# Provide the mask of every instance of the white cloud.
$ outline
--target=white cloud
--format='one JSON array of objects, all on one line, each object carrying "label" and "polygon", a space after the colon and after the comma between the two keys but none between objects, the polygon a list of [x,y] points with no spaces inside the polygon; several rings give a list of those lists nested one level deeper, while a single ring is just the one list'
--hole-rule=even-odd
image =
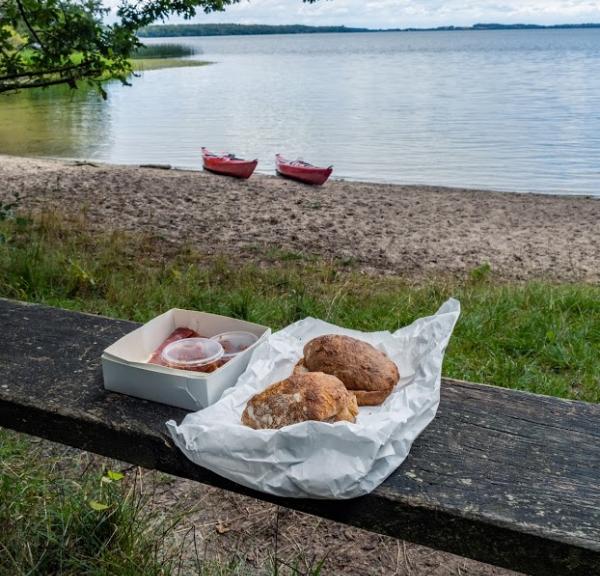
[{"label": "white cloud", "polygon": [[[375,28],[396,27],[425,27],[447,25],[469,25],[479,22],[526,23],[552,24],[600,21],[600,0],[490,0],[486,1],[458,0],[320,0],[314,4],[307,4],[299,0],[243,0],[239,4],[228,7],[225,12],[207,15],[199,14],[193,22],[221,22],[283,24],[334,25],[358,26]],[[170,22],[178,22],[182,19],[172,18]],[[111,4],[116,4],[118,0],[107,0]]]}]

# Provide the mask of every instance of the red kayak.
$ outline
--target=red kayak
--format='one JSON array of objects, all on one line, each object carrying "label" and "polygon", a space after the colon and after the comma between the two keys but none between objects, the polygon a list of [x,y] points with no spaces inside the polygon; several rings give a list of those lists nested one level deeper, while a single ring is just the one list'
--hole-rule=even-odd
[{"label": "red kayak", "polygon": [[331,174],[333,170],[333,165],[326,168],[318,167],[313,165],[299,160],[293,161],[288,161],[278,154],[276,156],[276,168],[278,173],[282,176],[300,181],[307,184],[320,185],[324,184]]},{"label": "red kayak", "polygon": [[216,173],[246,179],[250,177],[258,164],[258,160],[254,160],[250,161],[235,157],[235,155],[231,154],[220,156],[213,154],[203,147],[202,149],[203,165],[204,169]]}]

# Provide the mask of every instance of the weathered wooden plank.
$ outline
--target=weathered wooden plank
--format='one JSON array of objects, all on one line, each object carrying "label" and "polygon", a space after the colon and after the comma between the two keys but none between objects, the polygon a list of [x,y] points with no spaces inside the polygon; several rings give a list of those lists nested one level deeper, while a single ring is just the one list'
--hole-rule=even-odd
[{"label": "weathered wooden plank", "polygon": [[600,406],[466,383],[444,380],[439,414],[414,445],[406,462],[373,494],[352,501],[332,502],[280,499],[249,491],[188,462],[176,449],[165,433],[164,422],[171,418],[182,420],[182,410],[107,392],[102,388],[100,354],[106,346],[136,326],[132,323],[0,299],[0,425],[154,469],[247,494],[331,519],[535,575],[600,575]]}]

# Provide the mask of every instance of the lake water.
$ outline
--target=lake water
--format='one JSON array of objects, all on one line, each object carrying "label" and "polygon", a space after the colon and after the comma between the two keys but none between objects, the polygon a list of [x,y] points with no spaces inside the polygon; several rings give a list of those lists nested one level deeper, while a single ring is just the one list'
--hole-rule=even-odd
[{"label": "lake water", "polygon": [[180,167],[200,168],[200,146],[260,159],[258,171],[272,173],[275,152],[325,165],[334,164],[337,178],[432,184],[520,191],[600,195],[600,29],[589,30],[487,31],[341,34],[160,39],[146,43],[179,42],[197,48],[196,58],[216,62],[211,66],[150,71],[135,79],[131,88],[111,83],[107,103],[90,91],[49,90],[0,98],[0,152],[87,159],[119,163],[169,163]]}]

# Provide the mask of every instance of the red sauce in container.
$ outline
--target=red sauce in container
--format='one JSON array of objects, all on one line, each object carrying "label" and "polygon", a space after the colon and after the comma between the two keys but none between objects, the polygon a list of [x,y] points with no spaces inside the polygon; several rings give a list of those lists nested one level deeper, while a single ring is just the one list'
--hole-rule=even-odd
[{"label": "red sauce in container", "polygon": [[156,365],[167,366],[162,358],[162,352],[166,346],[173,342],[184,339],[197,337],[201,336],[197,332],[189,328],[181,327],[174,330],[153,353],[148,362]]},{"label": "red sauce in container", "polygon": [[200,372],[212,372],[220,366],[220,361],[224,353],[223,347],[215,340],[199,337],[182,339],[169,343],[162,351],[161,356],[165,366],[176,369]]}]

